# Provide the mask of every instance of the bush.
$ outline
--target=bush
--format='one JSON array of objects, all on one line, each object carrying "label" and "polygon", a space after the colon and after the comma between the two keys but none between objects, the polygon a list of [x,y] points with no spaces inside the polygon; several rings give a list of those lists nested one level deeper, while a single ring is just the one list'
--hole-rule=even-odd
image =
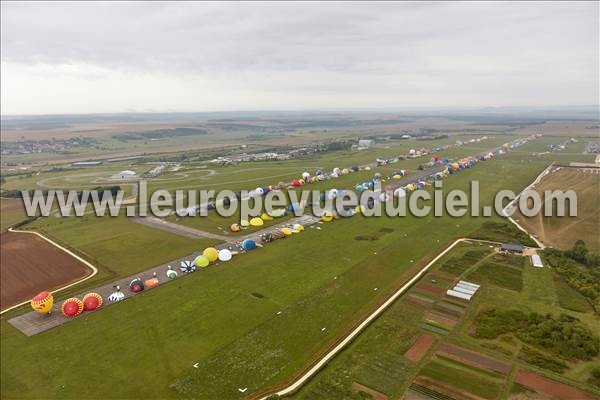
[{"label": "bush", "polygon": [[534,313],[527,314],[519,310],[505,309],[490,309],[479,314],[476,318],[476,325],[475,337],[483,339],[493,339],[504,334],[513,334],[521,341],[536,347],[544,349],[569,360],[589,360],[600,353],[600,341],[586,326],[577,319],[564,314],[555,317],[549,314],[545,315]]}]

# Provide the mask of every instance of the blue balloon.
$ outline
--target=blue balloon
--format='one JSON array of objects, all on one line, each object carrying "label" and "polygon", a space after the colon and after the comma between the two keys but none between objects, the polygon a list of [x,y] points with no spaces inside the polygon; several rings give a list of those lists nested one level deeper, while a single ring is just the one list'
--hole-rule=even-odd
[{"label": "blue balloon", "polygon": [[241,245],[242,249],[247,250],[251,250],[256,248],[257,247],[256,242],[250,239],[245,239],[242,243]]}]

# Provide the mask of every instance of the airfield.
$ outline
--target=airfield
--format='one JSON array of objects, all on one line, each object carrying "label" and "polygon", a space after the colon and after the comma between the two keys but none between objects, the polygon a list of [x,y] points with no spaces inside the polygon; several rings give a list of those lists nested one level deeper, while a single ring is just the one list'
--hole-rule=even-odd
[{"label": "airfield", "polygon": [[[327,222],[302,220],[305,230],[251,251],[242,251],[230,261],[214,264],[93,312],[68,320],[53,312],[60,323],[27,337],[8,321],[29,314],[28,304],[2,314],[2,398],[37,398],[130,397],[220,399],[261,398],[291,386],[394,295],[398,296],[341,351],[290,395],[297,398],[444,398],[495,399],[527,394],[565,398],[597,398],[600,390],[587,383],[597,359],[567,361],[560,373],[535,365],[518,340],[473,338],[477,313],[487,305],[553,313],[559,311],[578,319],[598,335],[597,317],[591,308],[563,308],[577,293],[558,282],[550,268],[534,269],[523,256],[498,257],[494,249],[501,242],[527,241],[528,247],[536,244],[497,215],[488,218],[442,217],[365,218],[359,215]],[[81,218],[56,216],[35,219],[17,229],[38,232],[93,264],[99,272],[81,283],[55,293],[56,302],[97,289],[105,296],[116,282],[125,283],[135,276],[149,277],[155,270],[163,280],[166,266],[195,258],[205,247],[236,248],[242,240],[298,222],[290,216],[234,233],[229,228],[240,216],[223,218],[212,213],[203,218],[169,216],[153,224],[121,216],[100,218],[89,213]],[[387,142],[384,147],[359,151],[337,151],[284,161],[253,162],[229,166],[208,165],[204,160],[186,162],[149,181],[150,188],[240,190],[298,179],[302,172],[372,164],[377,157],[392,158],[416,148],[465,142],[435,154],[453,161],[484,152],[525,136],[514,134],[487,134],[485,140],[468,142],[483,135],[454,135],[432,142],[409,140]],[[468,192],[470,180],[480,180],[482,206],[492,204],[493,195],[502,188],[518,193],[551,163],[593,162],[594,155],[584,154],[586,142],[573,143],[563,152],[547,153],[548,145],[563,143],[565,137],[548,135],[444,178],[444,192],[459,188]],[[7,178],[2,190],[35,189],[86,189],[116,183],[110,178],[122,170],[144,173],[152,167],[139,162],[123,162],[81,170],[45,170],[22,179]],[[378,173],[385,177],[402,168],[409,179],[418,177],[428,157],[403,160],[307,185],[311,189],[351,188]],[[481,291],[467,304],[444,294],[459,278],[481,284]],[[2,199],[3,229],[22,221],[22,213],[11,199]],[[131,196],[135,196],[135,181],[116,181]],[[47,257],[34,257],[41,267],[53,268]],[[497,276],[490,267],[506,266],[506,273]],[[570,234],[590,237],[588,229]]]}]

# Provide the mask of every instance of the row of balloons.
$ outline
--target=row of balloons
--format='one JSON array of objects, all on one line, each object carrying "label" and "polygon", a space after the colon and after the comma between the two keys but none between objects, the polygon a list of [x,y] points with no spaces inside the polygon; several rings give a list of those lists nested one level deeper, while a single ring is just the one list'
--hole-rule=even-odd
[{"label": "row of balloons", "polygon": [[[85,295],[82,300],[76,297],[69,298],[64,301],[61,306],[61,313],[65,316],[71,318],[76,317],[84,311],[93,311],[99,309],[103,303],[103,298],[98,294],[93,292]],[[36,313],[49,314],[52,310],[54,302],[53,295],[47,291],[43,291],[31,299],[31,306]]]}]

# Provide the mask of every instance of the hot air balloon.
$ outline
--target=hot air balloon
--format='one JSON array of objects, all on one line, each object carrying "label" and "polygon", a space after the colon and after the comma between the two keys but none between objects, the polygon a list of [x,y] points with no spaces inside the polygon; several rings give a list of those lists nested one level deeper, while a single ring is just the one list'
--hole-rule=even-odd
[{"label": "hot air balloon", "polygon": [[93,292],[86,294],[83,298],[83,309],[86,311],[92,311],[96,310],[101,307],[103,303],[103,298],[98,294]]},{"label": "hot air balloon", "polygon": [[240,225],[236,223],[235,223],[231,225],[230,226],[230,230],[233,232],[239,232],[241,229]]},{"label": "hot air balloon", "polygon": [[199,256],[198,256],[194,259],[193,264],[198,267],[201,268],[207,267],[209,264],[209,259],[206,257],[202,255],[201,255]]},{"label": "hot air balloon", "polygon": [[345,168],[343,169],[342,169],[341,173],[342,175],[346,175],[350,173],[349,169]]},{"label": "hot air balloon", "polygon": [[328,222],[332,221],[333,217],[333,213],[330,211],[326,211],[322,214],[321,218],[323,222]]},{"label": "hot air balloon", "polygon": [[330,199],[334,199],[338,196],[339,192],[336,188],[329,190],[327,197]]},{"label": "hot air balloon", "polygon": [[116,291],[112,293],[108,296],[108,300],[111,302],[116,302],[120,301],[125,298],[124,292],[123,294],[121,291],[120,286],[116,286]]},{"label": "hot air balloon", "polygon": [[257,246],[255,241],[250,239],[245,239],[241,244],[242,249],[247,251],[255,249]]},{"label": "hot air balloon", "polygon": [[402,188],[398,188],[394,191],[394,195],[399,198],[407,197],[406,196],[406,191]]},{"label": "hot air balloon", "polygon": [[302,178],[304,181],[308,181],[310,178],[310,173],[308,172],[303,172],[302,174]]},{"label": "hot air balloon", "polygon": [[175,272],[169,264],[167,272],[166,273],[167,278],[171,279],[175,279],[178,275],[176,271]]},{"label": "hot air balloon", "polygon": [[265,193],[264,189],[260,187],[259,187],[254,190],[254,191],[256,195],[261,196]]},{"label": "hot air balloon", "polygon": [[264,214],[261,214],[260,218],[264,221],[268,221],[273,220],[273,217],[271,216],[267,213],[262,213]]},{"label": "hot air balloon", "polygon": [[253,218],[249,221],[249,222],[251,226],[256,226],[254,227],[261,226],[265,223],[264,222],[261,218],[257,217]]},{"label": "hot air balloon", "polygon": [[131,291],[135,293],[136,293],[140,292],[144,290],[144,285],[141,279],[140,278],[136,278],[132,280],[129,285]]},{"label": "hot air balloon", "polygon": [[218,252],[218,258],[219,260],[224,262],[229,261],[232,259],[232,254],[230,250],[226,249],[223,249]]},{"label": "hot air balloon", "polygon": [[144,281],[144,286],[147,288],[152,288],[157,286],[161,283],[160,282],[157,277],[157,273],[155,271],[153,274],[153,277]]},{"label": "hot air balloon", "polygon": [[79,315],[83,310],[84,306],[82,301],[77,298],[69,298],[62,303],[61,308],[61,312],[65,317],[73,318]]},{"label": "hot air balloon", "polygon": [[53,296],[50,292],[46,291],[42,291],[31,299],[31,306],[33,310],[39,313],[43,314],[47,314],[51,313],[54,301]]},{"label": "hot air balloon", "polygon": [[300,232],[304,230],[304,226],[300,224],[296,223],[297,224],[293,224],[292,227],[293,232],[296,233]]},{"label": "hot air balloon", "polygon": [[213,262],[217,260],[218,258],[218,250],[213,247],[207,247],[203,252],[203,256],[204,256],[210,261],[208,262]]},{"label": "hot air balloon", "polygon": [[195,271],[196,269],[196,267],[192,261],[185,260],[187,261],[182,261],[180,264],[180,270],[183,272],[190,273]]},{"label": "hot air balloon", "polygon": [[291,186],[296,187],[298,187],[302,185],[303,184],[299,181],[301,180],[294,180],[291,182]]},{"label": "hot air balloon", "polygon": [[290,236],[293,232],[291,231],[293,230],[287,227],[283,227],[285,228],[281,228],[280,231],[286,236]]},{"label": "hot air balloon", "polygon": [[338,177],[341,173],[341,172],[340,168],[337,167],[333,169],[333,174],[338,175]]}]

